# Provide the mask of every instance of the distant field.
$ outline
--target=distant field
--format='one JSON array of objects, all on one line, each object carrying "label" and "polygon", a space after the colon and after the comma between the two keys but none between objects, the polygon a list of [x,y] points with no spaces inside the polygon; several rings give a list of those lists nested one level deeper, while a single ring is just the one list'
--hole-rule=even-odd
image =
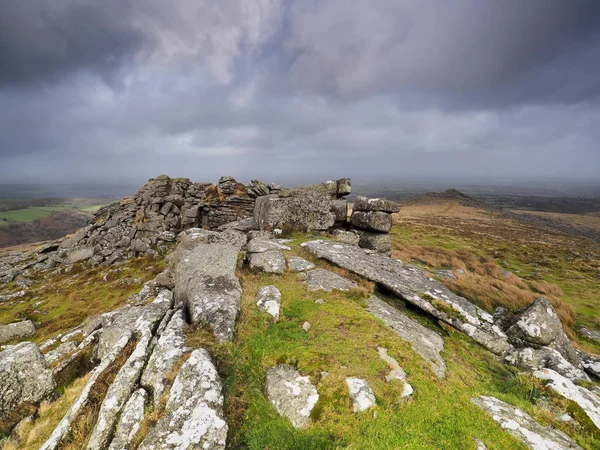
[{"label": "distant field", "polygon": [[8,211],[0,212],[0,227],[5,227],[14,222],[32,222],[49,216],[58,211],[72,210],[76,210],[88,212],[94,212],[102,205],[89,205],[85,206],[67,205],[57,206],[33,207]]}]

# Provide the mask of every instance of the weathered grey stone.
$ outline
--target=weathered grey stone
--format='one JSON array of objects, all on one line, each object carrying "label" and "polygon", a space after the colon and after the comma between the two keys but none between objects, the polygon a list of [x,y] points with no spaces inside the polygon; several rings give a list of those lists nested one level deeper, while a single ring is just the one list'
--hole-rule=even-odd
[{"label": "weathered grey stone", "polygon": [[582,369],[581,361],[569,339],[563,330],[561,322],[552,305],[549,301],[543,298],[539,298],[526,308],[515,320],[506,332],[510,342],[514,345],[521,347],[535,347],[539,348],[545,346],[556,350],[568,361],[577,368]]},{"label": "weathered grey stone", "polygon": [[485,444],[479,439],[474,439],[474,441],[476,445],[476,450],[487,450],[487,448]]},{"label": "weathered grey stone", "polygon": [[350,194],[351,192],[351,179],[349,178],[341,178],[343,179],[339,179],[336,181],[337,187],[337,195],[340,196],[345,196]]},{"label": "weathered grey stone", "polygon": [[71,341],[60,344],[58,347],[57,347],[44,355],[47,364],[51,365],[60,360],[68,356],[77,351],[77,346],[75,342]]},{"label": "weathered grey stone", "polygon": [[346,200],[332,200],[331,205],[331,210],[335,216],[335,222],[341,224],[346,222],[348,218],[348,205]]},{"label": "weathered grey stone", "polygon": [[504,358],[506,362],[523,370],[531,371],[544,368],[549,368],[554,370],[571,380],[579,379],[588,381],[590,379],[582,369],[575,367],[568,361],[557,351],[548,347],[536,348],[526,347],[524,348],[514,348],[509,350]]},{"label": "weathered grey stone", "polygon": [[553,370],[545,368],[534,372],[534,376],[543,380],[548,380],[547,386],[564,397],[578,404],[598,429],[600,429],[600,397],[594,393],[583,387],[575,384],[570,380]]},{"label": "weathered grey stone", "polygon": [[296,272],[302,272],[315,269],[315,265],[311,262],[303,258],[296,256],[289,256],[287,259],[287,264],[289,269]]},{"label": "weathered grey stone", "polygon": [[358,196],[354,202],[353,207],[353,211],[380,211],[390,213],[396,213],[400,211],[400,206],[396,203],[392,201],[382,198],[370,198],[362,196]]},{"label": "weathered grey stone", "polygon": [[125,336],[129,339],[135,332],[139,332],[149,329],[154,331],[167,311],[172,307],[173,301],[173,294],[167,290],[162,290],[154,301],[145,306],[138,306],[120,309],[116,314],[108,315],[103,315],[103,329],[98,347],[98,356],[101,360],[110,353],[116,342]]},{"label": "weathered grey stone", "polygon": [[290,247],[275,240],[267,240],[259,237],[251,240],[247,245],[247,253],[262,253],[266,252],[270,250],[290,250]]},{"label": "weathered grey stone", "polygon": [[275,321],[279,320],[280,309],[281,301],[281,293],[276,287],[272,285],[260,287],[256,297],[256,301],[258,309],[271,315],[275,320]]},{"label": "weathered grey stone", "polygon": [[375,251],[375,252],[385,254],[391,254],[392,248],[392,243],[390,235],[385,233],[379,233],[361,230],[355,230],[355,231],[359,237],[359,243],[358,245],[362,248]]},{"label": "weathered grey stone", "polygon": [[130,449],[136,434],[139,429],[144,416],[147,393],[142,387],[134,392],[126,404],[121,415],[113,438],[108,450],[126,450]]},{"label": "weathered grey stone", "polygon": [[378,347],[377,349],[379,357],[389,365],[391,369],[390,373],[386,377],[386,381],[391,382],[396,380],[404,383],[403,393],[402,391],[401,397],[407,397],[413,394],[413,388],[407,381],[407,377],[405,371],[401,368],[396,359],[395,359],[389,355],[387,349],[382,347]]},{"label": "weathered grey stone", "polygon": [[55,383],[51,372],[47,367],[43,356],[36,345],[30,342],[25,342],[12,346],[7,346],[5,350],[0,352],[0,420],[22,404],[36,404],[52,395],[55,389]]},{"label": "weathered grey stone", "polygon": [[54,450],[58,448],[65,435],[69,432],[71,425],[80,412],[90,401],[90,394],[96,387],[98,381],[101,376],[115,361],[118,356],[121,354],[133,335],[123,335],[110,349],[108,354],[101,360],[99,365],[94,368],[88,381],[75,401],[56,427],[49,438],[40,448],[40,450]]},{"label": "weathered grey stone", "polygon": [[392,216],[388,213],[377,211],[353,211],[350,221],[353,226],[362,230],[378,232],[389,233],[392,226]]},{"label": "weathered grey stone", "polygon": [[582,449],[561,431],[548,427],[540,426],[531,416],[519,409],[494,397],[485,396],[481,396],[470,400],[482,409],[488,414],[506,431],[521,441],[530,449],[535,450],[551,449],[555,450]]},{"label": "weathered grey stone", "polygon": [[327,230],[333,227],[336,220],[336,215],[332,210],[332,201],[330,196],[325,193],[311,190],[301,191],[292,192],[288,197],[273,195],[262,196],[256,199],[254,214],[255,227],[260,229],[289,228],[301,231],[310,230]]},{"label": "weathered grey stone", "polygon": [[70,253],[67,261],[71,264],[84,261],[90,258],[95,254],[93,248],[86,247],[82,247]]},{"label": "weathered grey stone", "polygon": [[233,339],[235,321],[240,307],[241,286],[235,274],[239,252],[246,240],[243,234],[229,230],[221,233],[193,229],[185,232],[180,237],[180,244],[173,256],[172,271],[175,283],[175,299],[177,304],[183,304],[193,324],[203,322],[209,325],[220,342]]},{"label": "weathered grey stone", "polygon": [[375,396],[368,382],[362,379],[354,377],[346,377],[346,383],[348,387],[353,406],[353,410],[356,414],[362,412],[375,406],[376,401]]},{"label": "weathered grey stone", "polygon": [[444,342],[442,337],[434,331],[409,318],[396,308],[385,302],[374,295],[373,294],[367,302],[369,312],[384,322],[386,326],[392,329],[404,340],[411,343],[412,349],[426,360],[430,362],[437,376],[441,378],[445,377],[445,362],[440,353],[444,350]]},{"label": "weathered grey stone", "polygon": [[323,269],[315,269],[299,275],[305,280],[308,291],[315,291],[322,290],[328,292],[335,290],[345,291],[359,287],[356,283],[333,272]]},{"label": "weathered grey stone", "polygon": [[262,253],[251,253],[249,256],[249,266],[251,270],[259,270],[268,273],[283,274],[286,266],[285,259],[280,250],[269,250]]},{"label": "weathered grey stone", "polygon": [[526,309],[518,318],[514,324],[507,330],[507,336],[512,340],[519,341],[523,341],[527,343],[547,346],[553,342],[562,330],[562,325],[558,316],[551,305],[546,299],[540,298],[535,301],[530,305]]},{"label": "weathered grey stone", "polygon": [[0,344],[3,344],[12,340],[24,338],[35,334],[36,330],[34,324],[29,320],[24,320],[24,321],[12,323],[5,325],[0,325]]},{"label": "weathered grey stone", "polygon": [[418,307],[467,334],[482,345],[497,354],[504,354],[510,347],[505,334],[494,324],[492,316],[465,299],[453,293],[441,283],[426,277],[422,270],[379,254],[369,254],[360,248],[332,241],[311,241],[301,244],[318,257],[329,261],[379,284],[405,301]]},{"label": "weathered grey stone", "polygon": [[228,428],[223,418],[223,399],[221,381],[208,353],[203,349],[197,349],[192,352],[189,358],[183,365],[170,390],[165,413],[139,446],[139,450],[200,448],[210,450],[224,449],[226,445],[227,432]]},{"label": "weathered grey stone", "polygon": [[600,331],[592,330],[589,329],[585,327],[582,327],[579,331],[580,335],[589,339],[600,341]]},{"label": "weathered grey stone", "polygon": [[170,319],[166,328],[162,331],[141,378],[141,385],[147,388],[153,395],[153,402],[156,407],[160,398],[164,393],[167,386],[168,377],[176,363],[183,355],[186,349],[185,344],[184,323],[183,310],[177,310]]},{"label": "weathered grey stone", "polygon": [[356,232],[352,231],[338,230],[334,230],[333,233],[334,238],[338,241],[344,243],[351,245],[355,245],[358,246],[360,240],[360,236]]},{"label": "weathered grey stone", "polygon": [[588,354],[580,351],[577,351],[578,354],[581,359],[584,370],[590,375],[600,380],[600,356]]},{"label": "weathered grey stone", "polygon": [[92,432],[87,445],[87,450],[98,450],[105,449],[108,445],[117,425],[117,420],[125,405],[131,396],[140,380],[142,373],[156,342],[153,338],[153,334],[172,303],[172,294],[165,290],[155,301],[145,307],[135,324],[135,330],[140,336],[135,349],[120,369],[108,390],[100,407],[96,424]]},{"label": "weathered grey stone", "polygon": [[316,389],[307,376],[303,377],[293,367],[283,364],[268,369],[266,375],[265,392],[268,398],[279,414],[289,419],[295,428],[306,428],[310,423],[310,414],[318,400],[319,396]]}]

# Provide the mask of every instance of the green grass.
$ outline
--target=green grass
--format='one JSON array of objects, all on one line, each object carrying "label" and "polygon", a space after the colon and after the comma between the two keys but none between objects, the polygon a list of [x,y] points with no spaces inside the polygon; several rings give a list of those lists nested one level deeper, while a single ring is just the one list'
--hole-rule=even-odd
[{"label": "green grass", "polygon": [[[36,322],[36,334],[30,339],[36,342],[40,342],[61,332],[78,325],[90,316],[112,310],[124,304],[130,295],[139,292],[144,282],[149,280],[164,269],[165,264],[163,260],[152,260],[144,258],[132,258],[119,267],[119,271],[109,273],[106,267],[90,267],[84,263],[76,264],[70,272],[50,276],[39,273],[33,278],[34,282],[26,296],[16,299],[12,305],[0,302],[0,324],[4,324],[27,319]],[[13,292],[20,290],[14,283],[9,283],[1,293]],[[35,308],[33,305],[41,301],[45,302]],[[131,282],[134,278],[138,281]]]},{"label": "green grass", "polygon": [[73,204],[69,204],[65,205],[36,207],[0,212],[0,227],[4,227],[14,222],[32,222],[49,216],[56,212],[68,210],[76,210],[90,212],[95,212],[101,205],[80,206]]},{"label": "green grass", "polygon": [[[585,448],[598,448],[600,442],[588,431],[576,433],[569,426],[558,422],[555,413],[533,403],[543,388],[528,378],[519,376],[513,368],[500,364],[494,356],[460,333],[444,331],[428,317],[406,312],[428,326],[432,326],[445,337],[446,349],[442,354],[448,365],[446,378],[441,380],[436,377],[430,366],[391,330],[365,310],[366,299],[374,287],[370,283],[310,257],[295,241],[291,252],[312,260],[316,265],[350,277],[359,283],[359,289],[345,293],[307,292],[296,274],[287,272],[283,277],[251,273],[241,268],[238,274],[243,286],[242,310],[236,326],[236,336],[232,344],[217,344],[202,327],[190,333],[189,344],[194,347],[205,347],[210,350],[224,379],[226,419],[229,425],[229,449],[332,449],[341,448],[364,449],[475,449],[474,437],[483,440],[489,449],[526,448],[505,432],[488,416],[468,400],[476,395],[492,395],[524,409],[543,423],[552,423],[571,435]],[[320,398],[312,413],[313,424],[306,430],[295,430],[288,420],[278,415],[263,393],[266,369],[280,363],[291,364],[316,385]],[[366,379],[372,387],[377,398],[377,408],[357,415],[353,413],[345,382],[345,376],[356,376]],[[276,323],[267,315],[258,311],[254,300],[257,290],[268,283],[277,286],[282,294],[282,318]],[[377,355],[377,346],[384,346],[406,371],[415,392],[409,400],[401,400],[402,382],[387,383],[384,376],[391,370]],[[312,326],[307,334],[301,329],[305,320]],[[560,404],[555,411],[566,410],[566,405]],[[314,304],[317,298],[325,299],[324,304]],[[322,378],[321,371],[329,372],[329,376]]]}]

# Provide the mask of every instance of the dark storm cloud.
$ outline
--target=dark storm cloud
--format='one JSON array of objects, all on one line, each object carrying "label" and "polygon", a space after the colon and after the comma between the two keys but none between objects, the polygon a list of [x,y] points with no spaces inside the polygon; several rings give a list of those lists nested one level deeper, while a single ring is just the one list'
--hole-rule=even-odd
[{"label": "dark storm cloud", "polygon": [[307,177],[464,174],[538,176],[593,176],[599,167],[600,117],[600,2],[581,0],[432,1],[364,0],[287,1],[279,0],[177,0],[103,0],[7,0],[0,3],[0,179],[144,179],[162,172],[208,180],[227,172],[247,179],[253,176],[275,179],[305,173]]}]

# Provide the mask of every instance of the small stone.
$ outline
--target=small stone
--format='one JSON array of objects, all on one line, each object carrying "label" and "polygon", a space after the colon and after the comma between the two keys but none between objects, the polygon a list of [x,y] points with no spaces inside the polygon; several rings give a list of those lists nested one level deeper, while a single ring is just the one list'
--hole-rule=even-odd
[{"label": "small stone", "polygon": [[352,377],[346,377],[346,384],[348,386],[353,405],[353,411],[356,413],[362,412],[374,406],[376,401],[375,396],[369,384],[363,379]]},{"label": "small stone", "polygon": [[275,319],[275,321],[279,320],[280,309],[281,301],[281,293],[274,285],[268,285],[260,288],[257,294],[256,298],[256,302],[259,309],[260,310],[269,314]]},{"label": "small stone", "polygon": [[318,304],[323,304],[324,302],[324,300],[322,299],[318,299],[313,303]]},{"label": "small stone", "polygon": [[305,321],[302,326],[303,330],[306,332],[308,332],[311,327],[311,324],[307,321]]},{"label": "small stone", "polygon": [[249,266],[251,270],[260,270],[267,273],[283,274],[286,266],[285,259],[280,250],[269,250],[262,253],[253,253],[249,255]]}]

